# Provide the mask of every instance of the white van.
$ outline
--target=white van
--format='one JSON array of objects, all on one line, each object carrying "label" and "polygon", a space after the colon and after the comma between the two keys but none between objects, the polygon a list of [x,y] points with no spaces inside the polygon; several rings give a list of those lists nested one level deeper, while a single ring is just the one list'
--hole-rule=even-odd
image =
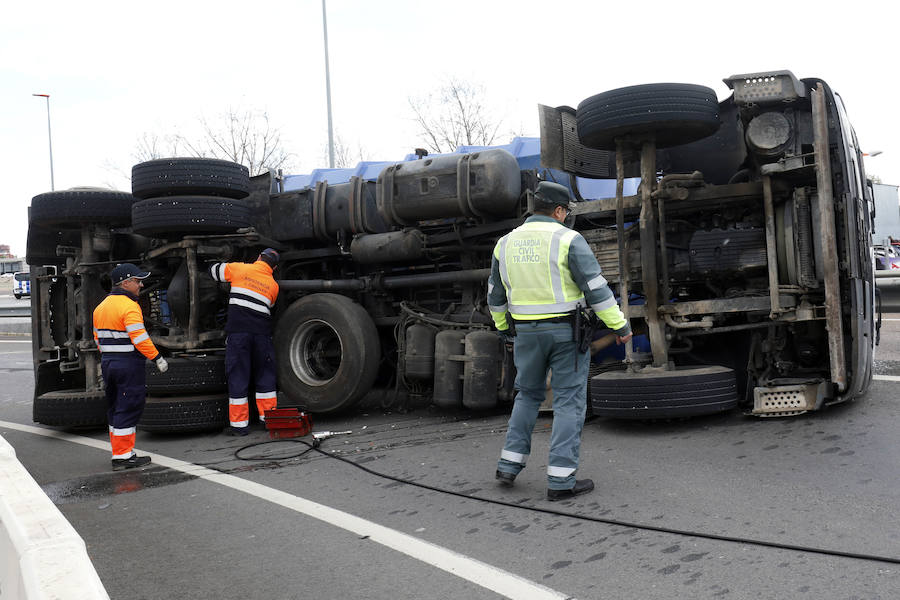
[{"label": "white van", "polygon": [[16,299],[20,299],[24,296],[31,296],[30,275],[28,272],[15,272],[14,277],[13,294]]}]

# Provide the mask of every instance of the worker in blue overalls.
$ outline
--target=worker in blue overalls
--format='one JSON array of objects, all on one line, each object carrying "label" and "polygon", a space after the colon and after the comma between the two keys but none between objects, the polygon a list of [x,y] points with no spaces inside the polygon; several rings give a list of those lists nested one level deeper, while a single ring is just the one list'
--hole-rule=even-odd
[{"label": "worker in blue overalls", "polygon": [[276,408],[276,368],[272,338],[272,321],[271,314],[280,288],[273,278],[273,272],[279,261],[279,254],[275,249],[267,248],[260,253],[256,261],[251,264],[237,262],[212,264],[208,270],[214,280],[231,284],[226,327],[226,374],[229,397],[229,416],[230,428],[225,432],[231,435],[244,436],[248,434],[250,416],[248,399],[251,373],[255,376],[255,398],[260,420],[265,422],[265,411]]},{"label": "worker in blue overalls", "polygon": [[518,473],[524,468],[531,449],[531,437],[545,392],[548,369],[552,369],[553,417],[548,467],[548,500],[560,500],[591,491],[595,487],[591,479],[576,480],[582,431],[586,410],[586,391],[590,353],[580,352],[574,337],[573,319],[575,311],[588,306],[617,337],[617,342],[623,344],[632,338],[631,330],[601,272],[599,264],[583,236],[563,224],[573,208],[567,187],[551,182],[540,182],[534,193],[534,213],[520,226],[499,240],[495,246],[488,288],[488,305],[497,330],[505,337],[513,333],[507,320],[507,312],[515,323],[514,362],[517,370],[516,385],[518,389],[496,475],[501,484],[512,485]]},{"label": "worker in blue overalls", "polygon": [[140,270],[135,264],[125,263],[116,266],[110,274],[113,287],[110,293],[93,311],[93,336],[101,355],[101,370],[108,407],[107,413],[112,454],[112,469],[116,471],[144,466],[152,461],[149,456],[139,456],[134,452],[136,428],[144,410],[146,393],[145,377],[145,360],[154,361],[159,372],[164,372],[169,368],[167,362],[157,350],[144,325],[141,307],[138,303],[142,282],[151,273]]}]

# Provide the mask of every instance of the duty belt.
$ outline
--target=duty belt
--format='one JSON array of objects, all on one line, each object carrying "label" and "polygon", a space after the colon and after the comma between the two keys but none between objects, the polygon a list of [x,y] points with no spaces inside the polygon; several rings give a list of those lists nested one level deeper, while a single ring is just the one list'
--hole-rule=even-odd
[{"label": "duty belt", "polygon": [[566,314],[568,315],[539,319],[518,319],[514,318],[513,321],[516,323],[571,323],[573,319],[574,314]]}]

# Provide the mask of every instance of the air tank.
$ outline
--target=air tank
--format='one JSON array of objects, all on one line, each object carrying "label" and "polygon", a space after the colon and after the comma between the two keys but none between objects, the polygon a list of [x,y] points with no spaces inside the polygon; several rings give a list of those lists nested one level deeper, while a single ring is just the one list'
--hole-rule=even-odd
[{"label": "air tank", "polygon": [[314,187],[275,195],[270,198],[269,205],[272,236],[280,240],[299,240],[318,239],[322,241],[334,241],[340,232],[347,233],[347,239],[354,234],[387,232],[389,228],[378,213],[376,205],[375,184],[354,176],[348,183],[329,185],[323,181],[317,183]]},{"label": "air tank", "polygon": [[462,406],[463,394],[463,364],[466,332],[457,330],[445,330],[437,333],[435,340],[434,369],[434,385],[433,400],[436,405],[443,408],[458,408]]},{"label": "air tank", "polygon": [[359,177],[354,177],[346,184],[328,185],[324,182],[319,182],[311,196],[311,216],[315,237],[321,240],[333,240],[337,231],[345,231],[349,233],[373,233],[386,231],[387,229],[376,209],[376,202],[373,196],[372,186]]},{"label": "air tank", "polygon": [[516,216],[521,189],[520,170],[515,157],[505,150],[497,148],[468,154],[450,154],[395,164],[384,169],[378,177],[376,195],[378,211],[384,222],[396,225],[412,225],[421,221],[464,216],[473,217],[499,218]]},{"label": "air tank", "polygon": [[350,251],[354,260],[361,264],[378,264],[387,262],[410,261],[418,260],[424,256],[425,238],[421,231],[414,229],[406,229],[399,231],[375,234],[367,234],[356,236],[351,242]]},{"label": "air tank", "polygon": [[501,341],[495,332],[487,331],[474,331],[465,336],[465,350],[466,360],[464,370],[463,395],[463,405],[467,408],[481,410],[496,407],[501,357]]},{"label": "air tank", "polygon": [[434,375],[435,361],[435,347],[436,329],[422,324],[414,324],[407,327],[405,334],[405,356],[404,373],[408,379],[431,381]]}]

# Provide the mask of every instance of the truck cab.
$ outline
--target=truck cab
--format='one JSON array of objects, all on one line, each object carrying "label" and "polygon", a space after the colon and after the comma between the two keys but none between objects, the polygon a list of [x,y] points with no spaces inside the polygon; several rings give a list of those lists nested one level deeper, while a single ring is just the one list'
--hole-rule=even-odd
[{"label": "truck cab", "polygon": [[606,178],[641,177],[640,193],[583,203],[576,212],[576,227],[593,243],[598,256],[610,257],[604,271],[623,297],[640,297],[640,305],[622,307],[649,334],[649,352],[634,352],[591,381],[594,414],[619,417],[690,416],[741,405],[754,416],[794,415],[860,396],[871,382],[876,319],[871,241],[874,206],[863,168],[862,155],[841,98],[822,79],[797,79],[789,70],[733,75],[723,80],[734,92],[720,103],[710,88],[686,84],[648,84],[604,92],[582,101],[577,109],[542,107],[542,141],[545,163],[585,177]]}]

